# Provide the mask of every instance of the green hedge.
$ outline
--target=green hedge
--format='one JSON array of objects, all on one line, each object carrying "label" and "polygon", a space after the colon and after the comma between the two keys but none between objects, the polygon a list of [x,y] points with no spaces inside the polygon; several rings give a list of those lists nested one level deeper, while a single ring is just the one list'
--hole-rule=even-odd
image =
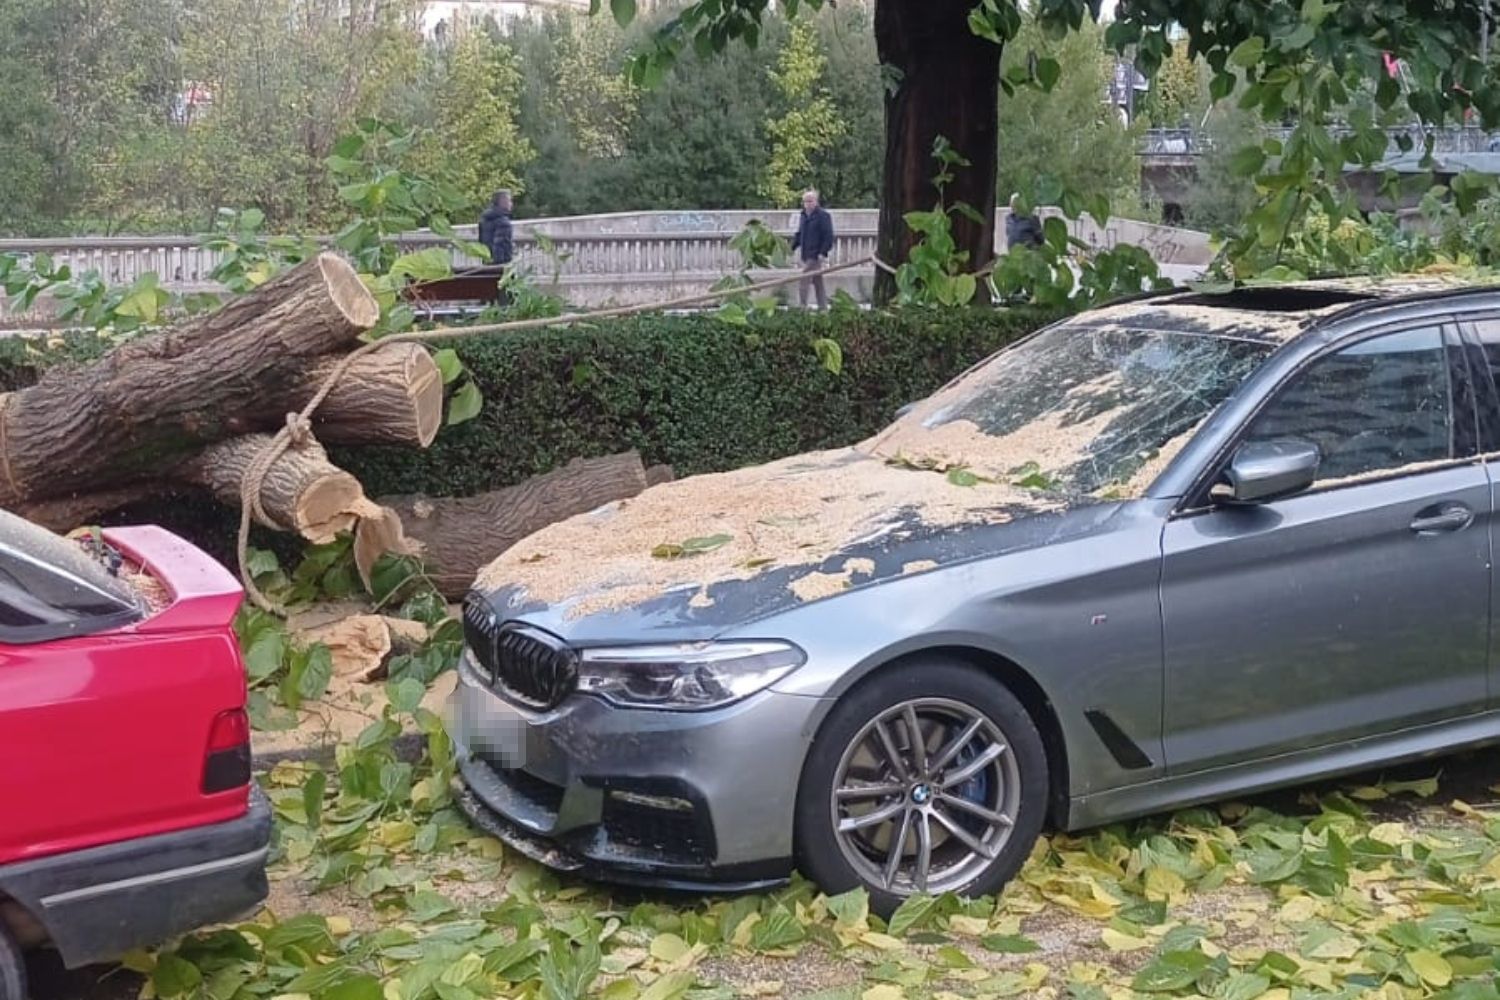
[{"label": "green hedge", "polygon": [[[573,459],[637,448],[649,463],[669,463],[679,476],[751,465],[803,451],[854,443],[888,423],[899,406],[926,395],[966,367],[1056,317],[1030,308],[1005,310],[870,312],[841,316],[783,312],[741,328],[705,315],[646,317],[458,341],[452,344],[483,392],[485,404],[478,418],[441,432],[430,450],[372,447],[330,449],[334,460],[358,476],[370,494],[464,495],[508,485]],[[224,559],[232,552],[234,516],[211,502],[187,498],[118,514],[119,520],[153,519],[181,532]],[[28,385],[48,366],[97,357],[101,345],[81,334],[46,352],[13,339],[0,339],[0,390]],[[843,370],[835,375],[821,366],[810,343],[817,337],[832,337],[842,348]]]},{"label": "green hedge", "polygon": [[[732,326],[709,316],[647,316],[592,326],[484,337],[453,345],[484,393],[485,405],[477,419],[444,431],[426,453],[396,448],[336,448],[334,460],[359,476],[373,495],[408,492],[462,495],[508,485],[574,458],[637,448],[648,462],[671,464],[679,476],[735,468],[809,450],[854,443],[888,423],[897,407],[928,394],[967,366],[1053,319],[1052,314],[1029,310],[865,313],[841,317],[785,312],[746,327]],[[819,336],[837,340],[843,352],[843,372],[831,374],[816,358],[810,342]]]}]

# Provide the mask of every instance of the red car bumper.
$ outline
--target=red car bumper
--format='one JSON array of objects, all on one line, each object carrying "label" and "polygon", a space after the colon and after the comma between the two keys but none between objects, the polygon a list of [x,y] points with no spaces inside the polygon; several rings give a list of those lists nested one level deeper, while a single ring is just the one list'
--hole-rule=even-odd
[{"label": "red car bumper", "polygon": [[262,902],[268,891],[265,869],[271,835],[272,813],[264,795],[252,787],[249,813],[233,820],[0,866],[0,897],[10,897],[30,911],[44,928],[68,968],[113,959],[134,948],[155,945],[196,928],[239,918]]}]

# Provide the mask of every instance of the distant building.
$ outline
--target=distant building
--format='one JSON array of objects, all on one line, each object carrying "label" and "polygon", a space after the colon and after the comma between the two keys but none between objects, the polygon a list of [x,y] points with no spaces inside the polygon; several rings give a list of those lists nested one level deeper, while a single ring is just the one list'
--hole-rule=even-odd
[{"label": "distant building", "polygon": [[[426,0],[421,18],[421,28],[426,37],[441,38],[463,22],[480,22],[491,18],[502,25],[519,18],[535,16],[552,11],[574,12],[586,15],[590,8],[590,0]],[[661,0],[638,0],[637,9],[643,12],[654,8]]]}]

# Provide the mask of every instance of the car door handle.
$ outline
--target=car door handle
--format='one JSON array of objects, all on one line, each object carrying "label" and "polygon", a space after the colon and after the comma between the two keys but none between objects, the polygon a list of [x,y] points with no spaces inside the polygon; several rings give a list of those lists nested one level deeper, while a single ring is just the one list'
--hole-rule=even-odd
[{"label": "car door handle", "polygon": [[1433,506],[1420,511],[1410,523],[1410,529],[1415,533],[1424,535],[1458,531],[1468,527],[1474,521],[1474,511],[1462,503],[1452,502]]}]

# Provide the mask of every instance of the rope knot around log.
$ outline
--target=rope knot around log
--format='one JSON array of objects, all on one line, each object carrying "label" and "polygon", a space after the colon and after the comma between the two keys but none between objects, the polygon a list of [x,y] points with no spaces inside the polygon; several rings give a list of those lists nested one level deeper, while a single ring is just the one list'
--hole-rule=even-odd
[{"label": "rope knot around log", "polygon": [[286,431],[289,445],[294,448],[302,450],[315,441],[311,420],[299,412],[288,412],[286,416]]}]

